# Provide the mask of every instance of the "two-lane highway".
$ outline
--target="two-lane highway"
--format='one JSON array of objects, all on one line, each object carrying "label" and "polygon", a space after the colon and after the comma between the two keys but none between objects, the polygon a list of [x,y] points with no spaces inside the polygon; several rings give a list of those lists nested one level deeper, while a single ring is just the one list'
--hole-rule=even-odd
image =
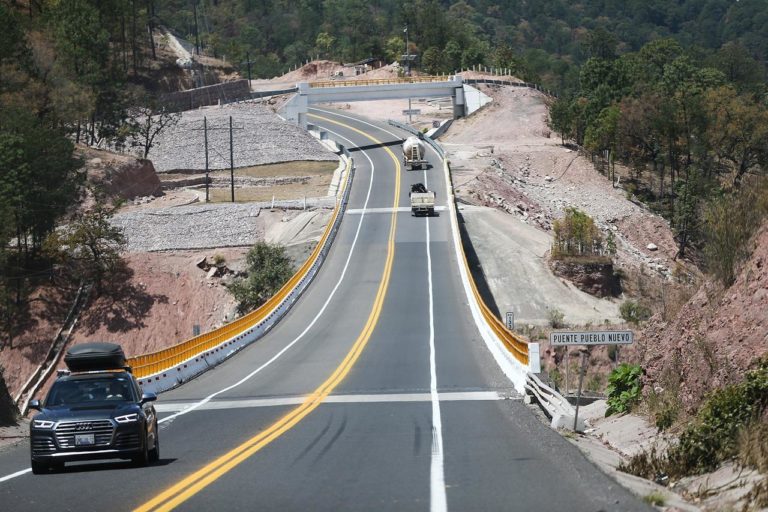
[{"label": "two-lane highway", "polygon": [[[311,120],[351,150],[357,168],[349,208],[329,256],[314,282],[286,317],[261,340],[206,374],[161,396],[161,463],[141,470],[119,462],[72,464],[62,473],[38,476],[27,473],[0,481],[0,502],[9,510],[185,509],[280,510],[649,510],[595,468],[577,450],[533,416],[496,365],[477,331],[460,278],[447,209],[428,219],[410,216],[408,193],[411,183],[424,182],[437,194],[438,206],[446,205],[446,187],[439,157],[430,155],[431,169],[407,172],[400,164],[399,142],[405,135],[388,126],[329,110],[314,109]],[[0,479],[28,467],[28,444],[0,453]]]}]

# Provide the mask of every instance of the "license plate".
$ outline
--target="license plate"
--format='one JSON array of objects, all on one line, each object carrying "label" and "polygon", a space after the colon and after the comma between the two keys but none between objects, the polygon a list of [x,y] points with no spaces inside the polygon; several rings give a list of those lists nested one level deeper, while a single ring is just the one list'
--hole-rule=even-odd
[{"label": "license plate", "polygon": [[95,434],[75,434],[75,446],[87,446],[95,444]]}]

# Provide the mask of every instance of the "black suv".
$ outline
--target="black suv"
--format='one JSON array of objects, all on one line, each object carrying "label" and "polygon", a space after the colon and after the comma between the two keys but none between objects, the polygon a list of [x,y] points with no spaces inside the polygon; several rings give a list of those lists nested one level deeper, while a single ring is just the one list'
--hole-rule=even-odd
[{"label": "black suv", "polygon": [[141,466],[159,460],[159,443],[156,412],[151,402],[157,400],[154,393],[144,393],[131,373],[119,346],[105,343],[90,343],[76,346],[68,352],[65,361],[73,373],[60,375],[51,388],[43,405],[37,400],[30,401],[30,407],[41,412],[32,418],[30,439],[32,472],[37,474],[53,469],[62,469],[66,461],[115,458],[130,459]]}]

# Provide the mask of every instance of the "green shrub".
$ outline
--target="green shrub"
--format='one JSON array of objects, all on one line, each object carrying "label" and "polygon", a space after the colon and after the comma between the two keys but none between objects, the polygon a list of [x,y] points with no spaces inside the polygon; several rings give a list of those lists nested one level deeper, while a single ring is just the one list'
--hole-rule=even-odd
[{"label": "green shrub", "polygon": [[552,248],[552,257],[558,259],[569,257],[587,257],[603,255],[605,251],[604,242],[597,226],[592,218],[585,213],[575,208],[566,208],[564,219],[557,219],[552,223],[553,228],[554,242]]},{"label": "green shrub", "polygon": [[291,261],[286,254],[283,246],[270,244],[265,242],[258,242],[254,247],[250,249],[246,257],[247,267],[247,277],[233,282],[228,288],[238,302],[238,312],[245,313],[256,308],[277,292],[291,277],[293,272]]},{"label": "green shrub", "polygon": [[549,323],[552,328],[556,329],[561,328],[565,326],[564,321],[564,313],[557,308],[549,309],[547,314]]},{"label": "green shrub", "polygon": [[631,300],[625,300],[620,307],[620,312],[622,319],[629,323],[637,325],[638,323],[649,319],[651,315],[651,310],[646,306],[638,302]]},{"label": "green shrub", "polygon": [[642,371],[640,366],[623,363],[613,370],[609,376],[609,384],[606,391],[608,397],[607,401],[608,407],[605,414],[607,416],[618,413],[624,413],[629,411],[633,405],[639,400],[641,392],[641,384],[640,380]]},{"label": "green shrub", "polygon": [[748,373],[744,382],[717,390],[710,395],[697,415],[696,422],[685,430],[680,438],[680,442],[669,453],[670,462],[685,472],[699,473],[715,469],[720,462],[737,454],[739,433],[751,422],[758,419],[768,404],[768,359],[765,359],[759,368]]},{"label": "green shrub", "polygon": [[673,478],[678,478],[692,474],[698,474],[713,470],[723,461],[739,456],[745,463],[758,466],[765,464],[764,455],[768,450],[764,447],[745,449],[745,442],[760,436],[764,430],[755,430],[754,423],[759,422],[768,407],[768,357],[764,357],[755,370],[748,372],[744,381],[715,391],[706,400],[693,422],[683,432],[678,442],[665,453],[658,453],[655,449],[635,455],[626,464],[622,464],[618,469],[650,479],[657,474],[666,474]]},{"label": "green shrub", "polygon": [[664,506],[666,501],[665,497],[661,492],[655,491],[643,497],[643,501],[651,505],[658,506]]}]

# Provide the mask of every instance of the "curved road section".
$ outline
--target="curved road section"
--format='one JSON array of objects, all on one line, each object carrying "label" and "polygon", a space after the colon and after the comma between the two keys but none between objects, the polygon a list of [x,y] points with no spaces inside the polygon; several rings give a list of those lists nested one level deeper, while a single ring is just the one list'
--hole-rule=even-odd
[{"label": "curved road section", "polygon": [[446,191],[440,159],[433,153],[426,171],[404,171],[399,159],[400,142],[406,135],[389,127],[330,110],[312,109],[310,119],[350,149],[357,169],[348,209],[327,261],[308,290],[283,320],[261,340],[202,376],[161,396],[157,404],[161,419],[161,462],[147,468],[135,468],[126,462],[72,463],[62,473],[34,476],[29,473],[29,445],[19,445],[0,454],[0,499],[4,510],[314,510],[430,511],[499,510],[627,511],[651,510],[589,463],[575,448],[532,415],[492,359],[474,323],[459,275],[447,211],[440,207],[435,218],[411,217],[408,194],[411,183],[422,182],[437,193],[438,206],[445,206]]}]

